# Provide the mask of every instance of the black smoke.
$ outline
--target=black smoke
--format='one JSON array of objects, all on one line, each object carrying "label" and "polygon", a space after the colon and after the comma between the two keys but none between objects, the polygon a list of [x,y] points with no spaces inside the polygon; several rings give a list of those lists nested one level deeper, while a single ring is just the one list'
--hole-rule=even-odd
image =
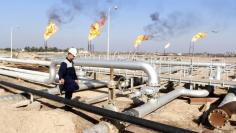
[{"label": "black smoke", "polygon": [[71,22],[73,20],[74,16],[73,12],[70,10],[66,10],[62,8],[58,7],[54,8],[49,10],[49,21],[53,20],[55,22],[58,24],[65,24]]},{"label": "black smoke", "polygon": [[145,30],[146,34],[152,36],[157,39],[161,40],[165,40],[176,35],[187,33],[188,31],[189,30],[196,24],[197,20],[195,15],[190,13],[186,13],[176,12],[171,13],[165,16],[160,16],[162,15],[158,12],[155,12],[150,15],[150,16],[152,23],[144,27],[144,32]]},{"label": "black smoke", "polygon": [[55,22],[59,25],[62,24],[66,24],[72,22],[75,17],[81,14],[85,14],[88,12],[90,12],[94,15],[89,15],[87,14],[87,16],[98,16],[98,18],[100,18],[104,16],[104,14],[108,8],[105,6],[109,6],[113,4],[113,0],[61,0],[60,3],[54,5],[49,9],[48,13],[49,21],[53,20]]}]

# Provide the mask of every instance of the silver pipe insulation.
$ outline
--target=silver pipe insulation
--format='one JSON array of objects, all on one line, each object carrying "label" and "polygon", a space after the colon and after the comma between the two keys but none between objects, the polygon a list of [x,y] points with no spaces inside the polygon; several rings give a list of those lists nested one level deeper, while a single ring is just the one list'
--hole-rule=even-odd
[{"label": "silver pipe insulation", "polygon": [[[179,66],[175,66],[177,67],[170,67],[172,68],[167,67],[163,67],[158,69],[157,72],[162,74],[165,73],[172,73],[172,72],[181,70]],[[110,70],[106,68],[95,68],[87,67],[83,67],[83,70],[91,72],[105,73],[105,74],[110,72]],[[116,73],[121,74],[125,74],[129,75],[129,72],[130,71],[122,71],[119,69],[116,70],[118,71],[115,70]],[[130,72],[131,75],[134,75],[132,72]],[[137,75],[139,74],[134,74]],[[144,74],[143,76],[145,76]]]},{"label": "silver pipe insulation", "polygon": [[[73,65],[82,66],[96,67],[111,68],[125,69],[136,70],[143,70],[148,76],[148,85],[151,86],[158,86],[158,76],[156,71],[153,67],[153,66],[147,63],[143,62],[133,62],[121,61],[103,60],[98,60],[100,61],[94,60],[75,60]],[[49,61],[44,61],[28,60],[16,59],[0,58],[0,60],[5,61],[21,63],[36,64],[40,65],[44,65],[49,66],[49,77],[47,81],[46,82],[44,81],[42,82],[49,84],[54,82],[56,77],[56,66],[60,64],[62,62],[60,61],[55,61],[47,62]]]},{"label": "silver pipe insulation", "polygon": [[[87,60],[81,59],[75,61],[75,65],[82,66],[110,68],[127,69],[136,70],[140,70],[140,69],[147,73],[147,74],[149,78],[149,86],[155,86],[155,84],[158,84],[157,74],[156,74],[152,71],[155,71],[153,67],[151,65],[144,62],[129,62],[125,61],[99,60],[100,61],[94,60]],[[47,61],[27,60],[20,59],[0,58],[0,60],[5,61],[20,63],[36,64],[40,65],[44,65],[49,66],[49,78],[46,83],[49,84],[54,82],[55,81],[56,73],[56,65],[60,64],[61,61],[51,61],[53,62]],[[161,64],[180,65],[188,65],[207,66],[217,66],[216,76],[215,76],[217,80],[220,80],[221,68],[222,67],[224,67],[228,64],[222,63],[216,63],[190,62],[170,61],[157,61],[157,63]],[[154,76],[152,75],[155,74]]]},{"label": "silver pipe insulation", "polygon": [[177,61],[166,61],[159,60],[155,61],[152,61],[156,64],[160,64],[169,65],[175,65],[190,66],[201,66],[203,67],[214,66],[218,67],[216,66],[224,67],[228,64],[224,63],[220,63],[214,62],[211,63],[207,62],[191,62]]},{"label": "silver pipe insulation", "polygon": [[34,60],[25,59],[21,59],[7,58],[1,58],[0,56],[0,61],[11,62],[17,63],[28,64],[32,64],[41,65],[50,66],[51,62],[49,61]]},{"label": "silver pipe insulation", "polygon": [[[36,82],[46,82],[48,80],[49,74],[49,73],[40,72],[36,71],[20,69],[17,68],[5,67],[0,66],[0,74],[9,76],[23,79]],[[81,82],[93,81],[94,83],[94,80],[91,79],[88,79],[80,78],[78,79],[82,81]],[[55,81],[58,81],[59,77],[57,74],[56,77]],[[98,80],[95,80],[96,82],[98,82]],[[105,83],[105,82],[100,81],[100,82]]]},{"label": "silver pipe insulation", "polygon": [[140,106],[129,110],[124,112],[124,113],[129,114],[133,116],[139,117],[143,117],[159,108],[175,99],[181,96],[199,97],[205,97],[209,95],[209,91],[207,90],[192,90],[186,89],[182,88],[184,89],[176,89],[170,92],[165,95],[158,97],[160,98],[154,99],[154,98],[149,100],[148,102]]},{"label": "silver pipe insulation", "polygon": [[224,68],[228,65],[230,64],[223,63],[211,62],[212,63],[204,62],[190,62],[174,61],[165,61],[157,60],[159,61],[154,61],[156,65],[160,64],[161,65],[172,65],[187,66],[193,66],[208,67],[216,67],[216,72],[214,78],[214,79],[219,80],[221,79],[222,68]]},{"label": "silver pipe insulation", "polygon": [[[185,61],[174,61],[158,60],[150,60],[152,61],[142,60],[143,59],[137,61],[145,62],[153,64],[153,63],[157,65],[159,64],[166,65],[178,65],[189,66],[193,65],[194,66],[206,66],[204,67],[211,66],[217,66],[224,67],[229,64],[224,63],[214,62],[201,62]],[[87,58],[82,58],[85,59]]]},{"label": "silver pipe insulation", "polygon": [[236,94],[232,92],[231,92],[227,94],[219,105],[218,107],[221,107],[228,103],[235,101],[236,101]]},{"label": "silver pipe insulation", "polygon": [[41,79],[40,77],[39,81],[35,81],[37,82],[46,83],[46,84],[50,84],[54,82],[55,82],[56,74],[56,65],[59,64],[60,64],[60,62],[54,61],[50,62],[52,61],[48,61],[32,60],[20,59],[4,58],[0,58],[0,61],[12,62],[17,63],[33,64],[40,65],[49,66],[49,75],[48,79],[44,80],[46,79]]},{"label": "silver pipe insulation", "polygon": [[27,74],[29,73],[18,72],[7,70],[1,70],[0,68],[0,74],[9,76],[22,79],[31,81],[41,83],[47,83],[48,79],[49,78],[41,75]]},{"label": "silver pipe insulation", "polygon": [[[177,97],[184,96],[201,97],[205,97],[209,95],[209,91],[207,90],[190,90],[184,88],[180,89],[177,89],[168,93],[167,94],[156,99],[151,99],[146,103],[138,107],[128,110],[122,113],[137,117],[143,117],[152,112],[156,110],[164,105],[177,98]],[[118,127],[110,124],[111,123],[105,122],[101,122],[97,124],[90,128],[85,129],[83,132],[84,133],[100,133],[114,131],[118,131],[116,130],[110,130]],[[124,126],[128,126],[127,122]],[[103,131],[100,130],[103,129]]]},{"label": "silver pipe insulation", "polygon": [[49,76],[49,74],[44,72],[35,71],[31,70],[22,69],[10,67],[0,66],[0,71],[1,69],[6,70],[10,70],[16,72],[20,72],[29,74],[38,75],[45,76]]},{"label": "silver pipe insulation", "polygon": [[147,63],[143,62],[136,62],[124,61],[106,60],[78,60],[74,61],[74,64],[80,66],[98,67],[109,68],[125,69],[134,70],[143,70],[148,76],[148,85],[151,86],[157,86],[159,85],[158,76],[156,71],[153,66]]}]

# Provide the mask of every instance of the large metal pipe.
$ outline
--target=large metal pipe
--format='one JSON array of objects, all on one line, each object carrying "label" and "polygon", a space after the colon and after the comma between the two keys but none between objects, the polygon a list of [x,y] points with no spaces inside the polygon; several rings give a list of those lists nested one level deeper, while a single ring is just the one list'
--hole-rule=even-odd
[{"label": "large metal pipe", "polygon": [[194,132],[188,130],[175,127],[160,123],[152,121],[139,118],[125,114],[117,112],[112,111],[94,106],[83,103],[78,101],[70,100],[54,95],[49,94],[41,91],[35,90],[22,86],[21,86],[4,81],[1,81],[0,79],[0,84],[7,86],[23,91],[27,93],[31,93],[34,95],[36,95],[42,97],[61,103],[66,104],[75,108],[81,109],[86,111],[107,117],[111,119],[128,122],[134,124],[144,127],[152,129],[156,131],[166,132],[170,132],[170,133],[174,132],[183,133],[190,132]]},{"label": "large metal pipe", "polygon": [[47,83],[48,81],[48,77],[47,77],[40,75],[30,74],[21,72],[17,72],[8,70],[2,70],[1,68],[0,73],[0,74],[9,76],[18,78],[31,81],[41,83]]},{"label": "large metal pipe", "polygon": [[[183,96],[201,97],[205,97],[209,95],[209,91],[207,90],[190,90],[183,88],[179,89],[177,89],[173,91],[172,91],[167,94],[156,99],[151,99],[146,103],[138,107],[131,109],[128,110],[122,113],[132,116],[139,117],[141,118],[154,111],[178,97]],[[112,128],[106,128],[109,127],[116,128],[116,126],[113,126],[108,123],[100,122],[100,123],[94,126],[83,131],[83,133],[99,133],[107,132]],[[103,131],[101,132],[101,129],[106,129],[106,131]],[[127,126],[128,124],[124,125]],[[116,121],[115,123],[117,123]]]},{"label": "large metal pipe", "polygon": [[[121,61],[103,60],[78,60],[74,61],[74,64],[78,66],[100,67],[107,68],[129,69],[132,70],[143,70],[148,76],[148,85],[151,86],[158,86],[158,76],[156,71],[153,67],[153,66],[147,63],[143,62],[135,62]],[[56,66],[60,64],[62,62],[60,61],[51,61],[53,62],[44,61],[28,60],[16,59],[0,58],[0,60],[5,61],[21,63],[36,64],[49,66],[49,77],[46,83],[48,83],[49,84],[54,82],[56,77]]]},{"label": "large metal pipe", "polygon": [[0,66],[0,71],[1,69],[6,70],[10,70],[11,71],[24,73],[36,75],[47,76],[49,76],[49,74],[44,72],[35,71],[31,70],[22,69],[10,67]]},{"label": "large metal pipe", "polygon": [[17,63],[28,64],[32,64],[41,65],[50,66],[51,62],[52,61],[46,61],[36,60],[22,59],[7,58],[0,58],[0,61],[11,62]]},{"label": "large metal pipe", "polygon": [[181,96],[201,97],[205,97],[209,95],[209,91],[207,90],[198,90],[180,89],[175,89],[175,90],[170,92],[165,95],[158,97],[160,98],[155,99],[151,99],[146,103],[138,107],[131,109],[127,111],[124,112],[127,114],[129,114],[133,116],[139,117],[143,117],[159,108],[173,100]]},{"label": "large metal pipe", "polygon": [[[137,70],[142,70],[147,73],[147,74],[149,78],[149,85],[151,86],[155,86],[155,84],[158,84],[157,74],[154,72],[155,70],[151,65],[144,62],[134,62],[122,61],[118,61],[112,60],[114,61],[102,60],[89,60],[81,59],[75,61],[75,64],[79,66],[99,67],[111,68],[111,67],[115,68]],[[52,83],[55,81],[56,73],[56,65],[59,65],[61,61],[51,61],[53,62],[48,61],[28,60],[18,59],[0,58],[0,60],[4,61],[20,63],[34,64],[43,65],[49,66],[49,77],[46,82],[48,84]],[[158,61],[156,62],[160,64],[179,65],[187,65],[206,66],[217,66],[216,77],[216,79],[220,80],[220,75],[221,71],[219,71],[221,67],[224,67],[228,64],[222,63],[217,63],[197,62],[189,62],[171,61]]]},{"label": "large metal pipe", "polygon": [[148,76],[148,85],[151,86],[158,86],[158,76],[156,71],[153,66],[147,63],[143,62],[137,62],[123,61],[105,60],[77,60],[73,63],[75,63],[75,65],[82,66],[96,67],[111,68],[123,69],[136,70],[143,70]]},{"label": "large metal pipe", "polygon": [[1,61],[12,62],[17,63],[32,64],[40,65],[49,66],[49,75],[48,79],[44,80],[43,78],[43,80],[41,79],[38,81],[35,82],[40,82],[49,84],[54,82],[56,77],[56,65],[60,64],[60,62],[54,61],[50,62],[52,61],[46,61],[34,60],[18,59],[4,58],[0,58]]},{"label": "large metal pipe", "polygon": [[186,61],[174,61],[158,60],[154,60],[138,59],[138,61],[145,62],[153,64],[153,63],[157,65],[159,64],[164,65],[175,65],[190,66],[200,66],[204,67],[211,66],[217,66],[224,67],[229,64],[217,62],[202,62]]},{"label": "large metal pipe", "polygon": [[224,63],[220,63],[214,62],[208,63],[210,62],[192,62],[178,61],[166,61],[159,60],[155,61],[152,61],[156,64],[160,64],[169,65],[175,65],[190,66],[203,66],[201,67],[216,66],[224,67],[228,64]]},{"label": "large metal pipe", "polygon": [[[80,79],[79,82],[80,89],[77,91],[81,91],[93,89],[104,87],[106,87],[108,83],[96,80],[90,80],[84,79]],[[27,99],[27,95],[24,93],[22,94],[12,94],[8,95],[0,96],[0,102],[11,101],[20,101],[25,100]],[[57,95],[60,94],[60,90],[58,86],[57,87],[48,89],[43,89],[39,91],[42,91],[53,95]]]},{"label": "large metal pipe", "polygon": [[225,126],[226,124],[227,122],[228,124],[230,117],[231,119],[232,114],[236,113],[236,92],[234,91],[230,92],[224,97],[224,98],[218,107],[210,112],[208,118],[209,123],[214,127],[217,128],[221,128]]}]

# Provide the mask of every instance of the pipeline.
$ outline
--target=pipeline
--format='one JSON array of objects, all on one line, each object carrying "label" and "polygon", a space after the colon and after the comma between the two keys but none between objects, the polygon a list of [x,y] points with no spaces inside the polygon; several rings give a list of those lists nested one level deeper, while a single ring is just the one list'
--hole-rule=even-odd
[{"label": "pipeline", "polygon": [[134,116],[139,117],[143,117],[152,112],[156,110],[164,105],[177,98],[181,96],[201,97],[205,97],[209,95],[209,91],[207,90],[192,90],[186,89],[182,88],[184,89],[176,89],[168,93],[167,94],[156,99],[151,99],[146,103],[140,106],[129,110],[124,112],[125,113]]},{"label": "pipeline", "polygon": [[10,67],[0,66],[0,71],[1,69],[5,70],[9,70],[14,72],[18,72],[30,74],[35,75],[45,76],[49,76],[49,74],[44,72],[35,71],[31,70],[22,69]]},{"label": "pipeline", "polygon": [[[153,63],[157,65],[159,64],[168,65],[175,65],[190,66],[192,65],[197,66],[202,66],[204,67],[213,66],[217,67],[216,66],[224,67],[228,65],[229,64],[217,62],[201,62],[185,61],[174,61],[158,60],[154,60],[148,61],[145,59],[140,59],[137,61],[145,62],[153,64]],[[85,59],[87,58],[82,58]]]},{"label": "pipeline", "polygon": [[19,63],[23,63],[24,65],[24,63],[28,64],[32,64],[41,65],[50,66],[51,62],[49,61],[34,60],[25,59],[21,59],[7,58],[0,58],[0,61],[10,62]]},{"label": "pipeline", "polygon": [[[184,88],[182,89],[177,89],[173,91],[172,91],[167,94],[156,99],[151,99],[146,103],[138,107],[128,110],[122,113],[129,115],[141,118],[154,111],[173,100],[177,98],[177,97],[184,96],[201,97],[205,97],[209,95],[209,91],[207,90],[189,90]],[[107,128],[105,127],[110,127],[115,128],[115,126],[111,126],[108,122],[103,122],[94,126],[83,131],[83,133],[101,133],[103,132],[98,132],[102,129],[108,129],[104,132],[108,132],[111,128]],[[129,124],[124,125],[124,126],[128,126]],[[115,123],[116,125],[116,122]]]},{"label": "pipeline", "polygon": [[[47,83],[45,84],[50,84],[55,82],[56,74],[56,66],[59,64],[61,63],[56,61],[49,62],[51,61],[47,61],[33,60],[20,59],[4,58],[0,58],[0,61],[12,62],[16,63],[20,63],[33,64],[40,65],[49,66],[49,77],[46,79],[45,79],[41,77],[38,81],[35,82]],[[29,78],[32,80],[35,78]],[[28,80],[28,75],[26,77]],[[35,79],[37,80],[37,78]]]},{"label": "pipeline", "polygon": [[130,116],[126,114],[116,112],[105,109],[90,105],[77,101],[70,100],[54,95],[49,94],[41,91],[35,90],[22,86],[14,84],[4,81],[0,81],[0,84],[7,86],[23,91],[27,93],[31,93],[34,95],[36,95],[42,97],[61,103],[80,109],[93,113],[106,117],[113,119],[120,120],[118,121],[123,121],[138,125],[144,127],[155,130],[155,131],[168,132],[172,133],[173,132],[183,133],[190,132],[194,132],[188,130],[175,127],[164,124],[143,119],[132,116]]},{"label": "pipeline", "polygon": [[191,62],[193,61],[189,62],[177,61],[165,61],[159,60],[157,61],[152,61],[156,64],[160,64],[169,65],[175,65],[190,66],[200,66],[205,67],[212,66],[219,67],[217,66],[222,67],[224,67],[228,64],[224,63],[220,63],[214,62],[210,63],[206,62]]},{"label": "pipeline", "polygon": [[[228,65],[229,64],[224,63],[212,62],[211,63],[207,62],[195,62],[189,61],[191,62],[184,61],[186,62],[182,61],[168,61],[159,60],[155,61],[151,61],[153,62],[152,63],[159,64],[169,65],[173,65],[192,66],[190,65],[199,66],[203,66],[207,67],[209,66],[213,66],[218,67],[216,66],[224,67]],[[45,63],[48,67],[51,63],[50,61],[46,61],[34,60],[16,59],[0,57],[0,60],[4,61],[20,63],[35,64],[41,65],[45,65]],[[113,60],[113,61],[117,62],[121,62],[118,60]],[[92,60],[90,59],[80,59],[83,60]],[[99,62],[101,61],[99,60],[95,60]],[[143,60],[140,61],[143,62]],[[152,62],[148,62],[149,63],[151,63]]]},{"label": "pipeline", "polygon": [[100,61],[94,60],[77,60],[73,62],[75,63],[73,64],[80,66],[94,67],[111,68],[123,69],[136,70],[143,70],[148,76],[148,85],[151,86],[158,86],[158,76],[156,71],[153,67],[153,66],[147,63],[143,62],[139,62],[123,61],[105,60],[98,60]]},{"label": "pipeline", "polygon": [[232,92],[234,91],[230,92],[225,96],[223,100],[218,107],[210,112],[208,116],[208,120],[211,125],[216,128],[221,128],[225,126],[229,121],[232,115],[232,114],[236,113],[236,92]]},{"label": "pipeline", "polygon": [[[107,85],[107,83],[101,81],[95,80],[80,79],[79,82],[80,89],[77,91],[81,91],[93,89],[104,87],[108,86]],[[25,100],[29,97],[28,95],[30,94],[21,93],[23,94],[12,94],[8,95],[0,96],[0,102],[11,101],[19,101],[17,102],[24,100]],[[41,91],[49,94],[56,95],[60,94],[60,90],[58,86],[57,87],[49,89],[43,89],[39,91]]]},{"label": "pipeline", "polygon": [[26,73],[13,71],[7,70],[0,70],[0,74],[2,75],[6,75],[12,77],[18,78],[30,81],[40,83],[47,83],[48,81],[48,77],[47,77],[40,75]]},{"label": "pipeline", "polygon": [[226,66],[230,64],[223,63],[211,62],[213,63],[203,62],[191,62],[193,61],[189,62],[175,61],[163,61],[159,60],[161,61],[155,61],[155,64],[158,65],[158,64],[161,65],[159,64],[164,65],[174,65],[189,66],[194,67],[192,66],[207,67],[216,67],[216,72],[214,78],[214,79],[218,80],[222,79],[221,78],[222,69],[226,67]]},{"label": "pipeline", "polygon": [[[74,63],[74,65],[81,66],[94,67],[113,68],[123,69],[138,70],[143,70],[148,76],[148,85],[151,86],[158,86],[158,76],[156,71],[153,67],[153,66],[147,63],[143,62],[135,62],[121,61],[103,60],[98,60],[100,61],[94,60],[75,60]],[[40,65],[44,65],[49,66],[49,77],[46,81],[42,81],[44,83],[50,84],[51,83],[55,82],[56,74],[56,66],[60,64],[62,62],[60,61],[50,61],[52,62],[44,61],[28,60],[16,59],[0,58],[0,60],[4,61],[20,63],[36,64]],[[40,81],[41,83],[41,79]]]}]

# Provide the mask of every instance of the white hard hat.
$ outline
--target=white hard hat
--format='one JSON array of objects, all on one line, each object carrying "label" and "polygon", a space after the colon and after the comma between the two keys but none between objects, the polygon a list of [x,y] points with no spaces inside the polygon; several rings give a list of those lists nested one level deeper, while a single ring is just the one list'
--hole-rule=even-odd
[{"label": "white hard hat", "polygon": [[68,51],[69,54],[70,52],[73,56],[77,56],[77,49],[75,48],[70,48]]}]

